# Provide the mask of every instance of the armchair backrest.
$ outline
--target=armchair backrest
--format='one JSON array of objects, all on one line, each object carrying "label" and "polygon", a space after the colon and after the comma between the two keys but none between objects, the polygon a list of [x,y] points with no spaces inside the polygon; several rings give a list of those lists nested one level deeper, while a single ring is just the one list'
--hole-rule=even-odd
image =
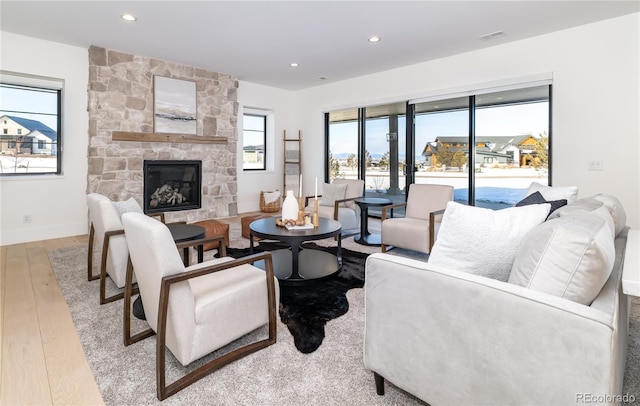
[{"label": "armchair backrest", "polygon": [[[364,180],[356,179],[342,179],[338,178],[333,180],[332,184],[346,184],[347,186],[345,194],[345,198],[349,198],[364,197]],[[352,201],[346,202],[345,206],[359,211],[358,206]]]},{"label": "armchair backrest", "polygon": [[[162,277],[184,272],[185,268],[172,236],[166,225],[155,219],[140,213],[124,213],[122,219],[132,262],[144,308],[147,321],[153,330],[157,331],[158,308]],[[171,306],[172,302],[182,305],[186,313],[193,305],[193,296],[187,282],[176,284],[171,290],[171,296],[177,295],[181,297],[170,300],[167,326],[173,326],[173,321],[181,319],[175,312],[180,310],[180,306]],[[168,331],[176,331],[169,327]],[[193,317],[193,310],[190,315]]]},{"label": "armchair backrest", "polygon": [[[104,241],[105,233],[123,229],[122,222],[113,202],[105,196],[95,193],[89,193],[87,197],[90,218],[95,230],[96,245],[101,252]],[[118,287],[124,286],[124,279],[127,265],[128,251],[125,235],[118,235],[112,237],[109,242],[109,247],[106,266],[106,270]]]},{"label": "armchair backrest", "polygon": [[421,184],[412,184],[409,189],[409,194],[407,200],[406,213],[406,217],[428,220],[431,212],[444,209],[449,201],[453,201],[453,186],[447,185]]}]

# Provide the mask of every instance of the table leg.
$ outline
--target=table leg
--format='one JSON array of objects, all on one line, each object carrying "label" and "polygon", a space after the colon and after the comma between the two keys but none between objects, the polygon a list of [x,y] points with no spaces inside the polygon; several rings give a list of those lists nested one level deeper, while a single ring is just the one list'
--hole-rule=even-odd
[{"label": "table leg", "polygon": [[203,244],[197,246],[198,263],[202,263],[203,261],[203,257],[204,257],[203,253],[204,249],[203,248]]},{"label": "table leg", "polygon": [[299,243],[296,242],[291,245],[292,267],[292,273],[290,277],[287,279],[302,279],[299,273],[298,268],[298,264],[300,247]]},{"label": "table leg", "polygon": [[361,234],[360,238],[362,239],[367,235],[369,234],[368,229],[368,206],[361,206]]},{"label": "table leg", "polygon": [[249,249],[250,249],[249,253],[252,254],[254,253],[254,236],[252,231],[250,231],[250,236],[249,241],[250,239],[250,245]]},{"label": "table leg", "polygon": [[189,248],[184,248],[183,251],[183,262],[185,267],[188,267],[190,264],[190,259]]},{"label": "table leg", "polygon": [[337,254],[338,268],[340,269],[342,266],[341,244],[341,242],[342,239],[339,233],[338,237]]}]

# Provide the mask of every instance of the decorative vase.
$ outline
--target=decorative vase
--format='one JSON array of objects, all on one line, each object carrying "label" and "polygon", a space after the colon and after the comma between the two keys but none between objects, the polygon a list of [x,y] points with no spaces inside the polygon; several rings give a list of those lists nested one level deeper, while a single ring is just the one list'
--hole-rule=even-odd
[{"label": "decorative vase", "polygon": [[282,205],[282,219],[285,220],[291,219],[292,220],[296,220],[298,216],[298,209],[299,211],[298,203],[296,199],[293,194],[293,190],[288,190],[284,201]]}]

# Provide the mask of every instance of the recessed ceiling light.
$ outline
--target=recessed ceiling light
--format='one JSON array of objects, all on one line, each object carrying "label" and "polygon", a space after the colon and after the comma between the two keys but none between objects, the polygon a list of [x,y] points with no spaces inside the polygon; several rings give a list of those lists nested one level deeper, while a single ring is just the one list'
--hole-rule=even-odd
[{"label": "recessed ceiling light", "polygon": [[121,18],[127,21],[136,21],[137,19],[136,17],[131,14],[125,14],[121,15]]},{"label": "recessed ceiling light", "polygon": [[299,65],[298,63],[294,62],[293,62],[289,65],[292,67],[298,67]]},{"label": "recessed ceiling light", "polygon": [[505,35],[506,34],[502,31],[497,31],[490,33],[483,35],[482,35],[479,37],[478,38],[482,40],[489,40],[501,37]]},{"label": "recessed ceiling light", "polygon": [[373,36],[368,38],[368,41],[372,43],[378,42],[382,39],[381,38],[377,36]]}]

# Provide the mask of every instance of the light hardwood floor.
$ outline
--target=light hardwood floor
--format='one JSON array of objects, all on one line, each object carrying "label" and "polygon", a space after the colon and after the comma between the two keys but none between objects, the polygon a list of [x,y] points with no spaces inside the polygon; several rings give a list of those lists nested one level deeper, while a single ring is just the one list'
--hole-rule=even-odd
[{"label": "light hardwood floor", "polygon": [[[0,247],[0,405],[105,405],[75,329],[71,316],[52,269],[47,254],[48,250],[79,245],[87,246],[88,235],[76,236]],[[241,216],[259,213],[252,212],[217,220],[229,223],[239,222]]]},{"label": "light hardwood floor", "polygon": [[104,403],[84,353],[64,298],[53,273],[47,254],[48,250],[70,246],[87,244],[87,235],[5,246],[1,247],[0,260],[0,405],[100,405]]}]

